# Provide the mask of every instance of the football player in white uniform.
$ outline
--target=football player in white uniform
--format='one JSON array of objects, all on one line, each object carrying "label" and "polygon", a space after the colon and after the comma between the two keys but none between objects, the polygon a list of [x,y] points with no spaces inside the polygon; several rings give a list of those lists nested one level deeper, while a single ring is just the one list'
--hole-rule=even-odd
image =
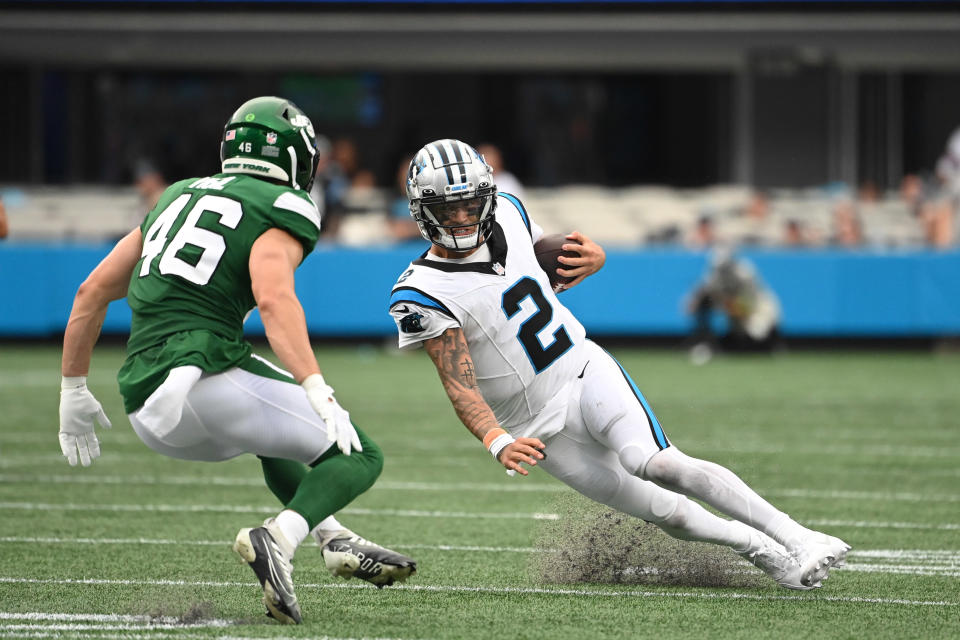
[{"label": "football player in white uniform", "polygon": [[[425,347],[460,420],[508,471],[528,475],[522,464],[537,465],[587,497],[657,525],[676,538],[724,544],[752,562],[784,587],[803,590],[819,587],[831,567],[842,566],[849,546],[839,539],[803,527],[755,493],[736,474],[716,464],[686,456],[671,443],[642,393],[616,359],[586,337],[583,326],[558,300],[532,248],[542,233],[515,196],[497,192],[490,167],[470,145],[448,139],[427,143],[411,162],[406,186],[412,215],[431,248],[403,272],[393,289],[389,307],[398,327],[400,348]],[[557,273],[574,278],[569,288],[603,267],[604,250],[576,231],[565,249],[578,251],[580,257],[560,260],[569,267]],[[686,496],[701,500],[734,520],[717,517]]]}]

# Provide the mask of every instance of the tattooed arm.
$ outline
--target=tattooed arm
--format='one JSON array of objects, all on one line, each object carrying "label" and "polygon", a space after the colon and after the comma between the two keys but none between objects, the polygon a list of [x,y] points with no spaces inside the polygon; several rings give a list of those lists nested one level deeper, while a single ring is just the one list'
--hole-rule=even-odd
[{"label": "tattooed arm", "polygon": [[[424,347],[436,366],[445,390],[460,420],[475,437],[482,441],[488,432],[499,427],[496,417],[480,393],[475,376],[475,369],[462,328],[450,328],[440,335],[423,341]],[[497,458],[506,469],[518,471],[525,476],[528,472],[519,465],[523,462],[533,466],[538,459],[543,459],[543,443],[537,438],[519,438],[502,450]]]},{"label": "tattooed arm", "polygon": [[453,405],[457,415],[470,432],[481,441],[490,430],[499,426],[494,414],[481,395],[475,379],[475,370],[462,329],[452,327],[438,336],[424,341],[424,347],[436,366],[444,388]]}]

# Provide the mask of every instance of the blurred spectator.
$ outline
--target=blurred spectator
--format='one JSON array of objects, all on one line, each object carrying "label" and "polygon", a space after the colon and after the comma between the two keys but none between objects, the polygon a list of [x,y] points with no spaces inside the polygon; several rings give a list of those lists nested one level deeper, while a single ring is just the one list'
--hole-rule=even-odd
[{"label": "blurred spectator", "polygon": [[[776,296],[761,280],[752,264],[745,259],[737,258],[731,250],[724,248],[715,250],[711,258],[709,270],[691,295],[687,311],[694,316],[694,327],[691,339],[692,345],[690,352],[691,361],[695,364],[704,364],[709,361],[717,348],[733,351],[771,351],[779,346],[780,305]],[[720,338],[714,333],[712,316],[714,312],[724,313],[728,323],[728,332]]]},{"label": "blurred spectator", "polygon": [[863,245],[863,233],[861,221],[856,207],[853,201],[845,198],[838,201],[833,208],[833,227],[832,244],[841,247],[856,247]]},{"label": "blurred spectator", "polygon": [[782,243],[784,246],[792,248],[800,248],[809,246],[810,241],[802,224],[799,220],[790,218],[786,221]]},{"label": "blurred spectator", "polygon": [[7,237],[9,233],[9,226],[7,217],[5,207],[2,200],[0,200],[0,239],[3,239]]},{"label": "blurred spectator", "polygon": [[160,170],[150,161],[141,158],[136,164],[134,172],[134,186],[140,197],[144,211],[137,223],[138,227],[145,214],[153,209],[160,197],[168,186],[166,180]]},{"label": "blurred spectator", "polygon": [[936,173],[949,197],[954,200],[960,197],[960,128],[958,128],[951,135],[947,142],[945,152],[938,160],[936,168]]},{"label": "blurred spectator", "polygon": [[498,192],[512,194],[522,201],[524,200],[524,188],[517,178],[505,168],[501,153],[498,147],[489,143],[478,145],[477,151],[481,154],[493,171]]},{"label": "blurred spectator", "polygon": [[326,221],[321,235],[328,238],[337,236],[343,218],[354,206],[351,201],[361,192],[365,192],[374,188],[375,184],[374,176],[369,170],[362,168],[358,148],[351,138],[339,138],[333,142],[325,171],[320,176],[324,185],[324,196],[326,215]]},{"label": "blurred spectator", "polygon": [[327,214],[329,210],[326,193],[327,175],[329,169],[331,157],[331,145],[329,139],[321,135],[317,135],[316,138],[318,161],[317,169],[314,182],[310,194],[312,199],[316,205],[321,216],[322,233],[326,230],[327,224]]},{"label": "blurred spectator", "polygon": [[422,238],[421,234],[418,226],[410,214],[410,207],[406,191],[406,182],[412,156],[404,156],[397,167],[396,180],[396,196],[390,201],[388,222],[392,237],[397,241],[407,241]]},{"label": "blurred spectator", "polygon": [[927,197],[928,188],[924,180],[920,175],[914,174],[908,174],[902,177],[899,192],[900,200],[905,204],[914,216],[919,219],[922,215],[922,209]]},{"label": "blurred spectator", "polygon": [[[134,163],[133,174],[133,186],[139,197],[139,202],[137,207],[129,213],[126,226],[128,231],[141,225],[147,215],[155,206],[168,185],[164,176],[153,162],[145,158],[141,158]],[[126,233],[115,238],[116,242]]]},{"label": "blurred spectator", "polygon": [[956,244],[956,219],[957,211],[960,207],[960,127],[952,133],[947,143],[945,151],[937,163],[936,173],[940,183],[939,193],[932,201],[924,216],[926,238],[929,245],[936,248],[946,248]]},{"label": "blurred spectator", "polygon": [[880,193],[876,184],[871,180],[867,180],[860,184],[857,194],[857,199],[859,203],[872,204],[876,203],[880,201]]},{"label": "blurred spectator", "polygon": [[694,249],[704,249],[712,247],[716,242],[716,237],[713,218],[708,212],[700,215],[686,242],[687,247]]},{"label": "blurred spectator", "polygon": [[939,177],[925,178],[921,175],[907,174],[901,181],[899,193],[901,202],[905,204],[921,228],[924,244],[933,247],[945,247],[952,245],[952,221],[953,213],[949,198],[942,186],[942,181]]},{"label": "blurred spectator", "polygon": [[762,190],[757,190],[752,193],[749,201],[740,213],[739,234],[741,243],[751,245],[764,244],[769,221],[771,208],[768,194]]},{"label": "blurred spectator", "polygon": [[939,249],[948,248],[954,245],[956,240],[955,227],[955,220],[957,203],[945,194],[941,194],[941,196],[935,199],[924,207],[922,221],[924,228],[924,235],[927,245]]},{"label": "blurred spectator", "polygon": [[749,219],[758,221],[762,221],[766,220],[770,212],[770,203],[768,194],[762,190],[755,190],[743,211],[743,215]]}]

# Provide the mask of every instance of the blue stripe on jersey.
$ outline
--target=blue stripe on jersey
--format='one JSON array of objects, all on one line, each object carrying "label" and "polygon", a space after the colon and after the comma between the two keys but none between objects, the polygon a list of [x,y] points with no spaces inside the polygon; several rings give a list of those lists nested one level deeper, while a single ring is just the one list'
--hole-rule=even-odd
[{"label": "blue stripe on jersey", "polygon": [[630,387],[635,396],[640,403],[647,417],[650,424],[651,431],[658,446],[662,450],[670,446],[661,426],[652,409],[639,389],[632,379],[626,371],[614,357],[607,352],[617,365]]},{"label": "blue stripe on jersey", "polygon": [[521,215],[528,232],[532,235],[532,232],[529,217],[524,207],[517,197],[511,194],[505,193],[498,193],[497,195],[505,198],[515,206]]},{"label": "blue stripe on jersey", "polygon": [[394,291],[391,296],[389,306],[391,308],[395,305],[402,302],[408,302],[435,309],[455,319],[455,317],[450,310],[441,303],[423,293],[412,288],[401,288]]}]

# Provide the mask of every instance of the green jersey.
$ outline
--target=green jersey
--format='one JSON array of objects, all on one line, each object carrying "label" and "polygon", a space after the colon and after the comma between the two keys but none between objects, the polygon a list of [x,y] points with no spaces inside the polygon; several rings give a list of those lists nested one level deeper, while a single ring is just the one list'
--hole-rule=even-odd
[{"label": "green jersey", "polygon": [[305,257],[313,248],[319,236],[320,214],[307,193],[242,174],[218,174],[211,177],[186,179],[169,187],[142,223],[143,256],[134,268],[126,297],[133,312],[127,359],[117,376],[127,413],[137,410],[165,379],[168,371],[175,366],[194,365],[208,372],[220,372],[237,365],[248,358],[252,349],[243,336],[243,321],[256,304],[251,289],[249,258],[253,242],[268,229],[280,228],[302,243]]}]

